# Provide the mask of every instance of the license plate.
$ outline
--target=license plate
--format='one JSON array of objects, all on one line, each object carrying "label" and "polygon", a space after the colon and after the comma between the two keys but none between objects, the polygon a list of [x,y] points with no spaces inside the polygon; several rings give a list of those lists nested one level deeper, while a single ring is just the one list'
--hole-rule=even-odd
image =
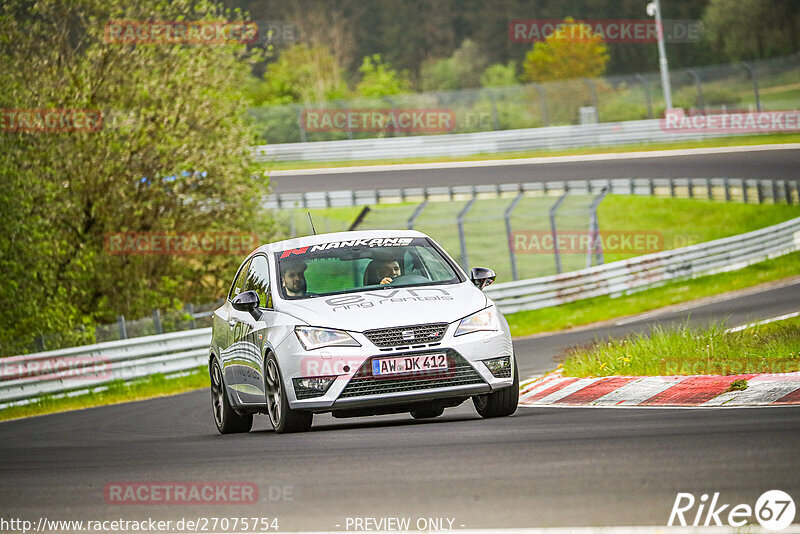
[{"label": "license plate", "polygon": [[431,354],[427,355],[409,356],[374,359],[372,363],[373,376],[382,376],[395,374],[442,370],[448,370],[448,361],[445,354]]}]

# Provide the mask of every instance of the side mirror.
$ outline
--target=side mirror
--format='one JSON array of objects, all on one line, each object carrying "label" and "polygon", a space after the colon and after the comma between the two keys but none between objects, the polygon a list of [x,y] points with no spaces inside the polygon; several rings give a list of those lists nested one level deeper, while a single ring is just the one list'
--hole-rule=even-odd
[{"label": "side mirror", "polygon": [[248,312],[258,321],[261,315],[258,309],[260,304],[260,300],[258,294],[254,291],[250,290],[241,293],[234,298],[232,302],[233,308],[239,311]]},{"label": "side mirror", "polygon": [[470,272],[470,279],[477,288],[483,290],[487,286],[493,283],[496,277],[496,273],[492,269],[481,267],[475,267]]}]

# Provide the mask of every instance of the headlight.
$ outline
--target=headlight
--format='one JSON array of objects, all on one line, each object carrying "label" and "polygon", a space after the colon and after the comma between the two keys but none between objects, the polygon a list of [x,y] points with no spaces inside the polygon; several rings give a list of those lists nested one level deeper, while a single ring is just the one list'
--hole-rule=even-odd
[{"label": "headlight", "polygon": [[339,330],[310,327],[299,327],[295,327],[295,332],[300,342],[306,350],[311,350],[329,346],[340,346],[357,347],[362,346],[351,336],[347,332]]},{"label": "headlight", "polygon": [[454,335],[457,336],[473,332],[482,331],[495,331],[500,329],[500,323],[494,306],[490,306],[461,320]]},{"label": "headlight", "polygon": [[338,377],[334,376],[322,376],[324,377],[293,378],[295,393],[298,400],[321,396],[325,394],[333,382]]}]

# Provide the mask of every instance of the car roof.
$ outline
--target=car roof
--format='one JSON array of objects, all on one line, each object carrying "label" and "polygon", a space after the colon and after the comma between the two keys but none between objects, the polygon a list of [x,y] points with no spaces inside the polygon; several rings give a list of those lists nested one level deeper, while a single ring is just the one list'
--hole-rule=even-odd
[{"label": "car roof", "polygon": [[356,231],[329,233],[294,238],[271,243],[264,244],[258,247],[253,253],[269,253],[308,246],[340,241],[348,241],[360,239],[365,239],[401,237],[420,237],[425,238],[430,237],[423,233],[415,230],[367,230],[363,231]]}]

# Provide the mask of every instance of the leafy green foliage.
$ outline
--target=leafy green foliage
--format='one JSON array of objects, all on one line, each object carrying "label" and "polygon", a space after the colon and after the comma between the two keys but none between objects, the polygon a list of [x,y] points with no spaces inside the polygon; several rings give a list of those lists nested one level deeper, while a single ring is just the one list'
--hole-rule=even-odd
[{"label": "leafy green foliage", "polygon": [[515,85],[519,83],[516,71],[516,62],[512,60],[506,64],[497,63],[488,67],[480,77],[480,82],[483,87],[502,87]]},{"label": "leafy green foliage", "polygon": [[430,60],[422,64],[421,71],[421,85],[423,90],[451,90],[477,87],[481,85],[481,76],[489,63],[479,44],[467,38],[456,51],[450,57],[434,60]]},{"label": "leafy green foliage", "polygon": [[567,18],[558,28],[543,41],[535,43],[533,48],[526,56],[523,65],[523,80],[536,82],[580,78],[594,78],[603,74],[610,57],[602,36],[594,33],[589,25],[574,22],[573,18]]},{"label": "leafy green foliage", "polygon": [[342,77],[342,68],[328,49],[322,45],[311,47],[304,44],[296,44],[282,51],[277,60],[268,66],[262,83],[251,86],[249,95],[252,105],[275,105],[306,102],[320,102],[345,97],[347,93],[347,87]]},{"label": "leafy green foliage", "polygon": [[5,74],[0,78],[0,108],[90,109],[103,111],[102,129],[50,132],[0,131],[0,222],[0,268],[6,277],[1,287],[0,350],[4,355],[22,351],[37,334],[114,321],[115,316],[144,317],[154,308],[165,309],[186,301],[209,301],[220,297],[240,256],[113,255],[103,247],[108,234],[119,232],[170,232],[225,231],[255,232],[265,239],[272,231],[271,221],[258,209],[267,179],[255,176],[249,147],[254,141],[241,93],[254,58],[243,45],[115,44],[104,40],[104,28],[108,20],[242,20],[242,13],[224,11],[208,1],[84,0],[77,2],[11,0],[0,7],[0,60]]},{"label": "leafy green foliage", "polygon": [[394,95],[404,93],[410,91],[411,87],[411,83],[406,72],[399,73],[388,64],[382,60],[380,54],[375,54],[371,56],[364,57],[363,62],[359,70],[362,76],[361,80],[357,86],[357,91],[360,96],[367,97],[378,97]]}]

